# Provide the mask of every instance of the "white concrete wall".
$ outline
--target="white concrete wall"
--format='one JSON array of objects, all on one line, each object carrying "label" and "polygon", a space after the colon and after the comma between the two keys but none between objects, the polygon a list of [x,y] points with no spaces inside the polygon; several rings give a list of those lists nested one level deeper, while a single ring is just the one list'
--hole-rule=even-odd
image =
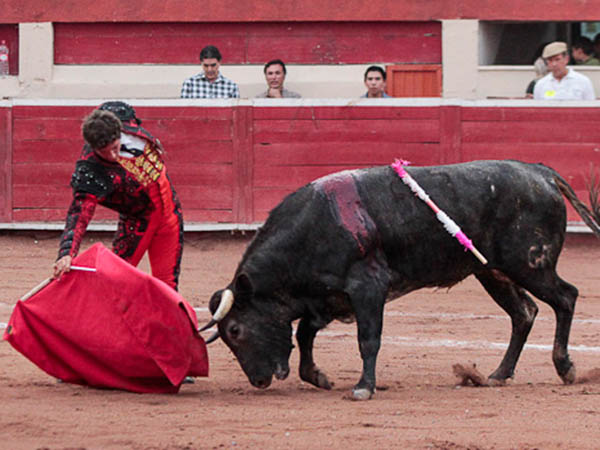
[{"label": "white concrete wall", "polygon": [[52,81],[54,48],[53,37],[53,28],[51,23],[26,23],[19,25],[19,81],[25,87],[31,86],[37,84],[43,85]]},{"label": "white concrete wall", "polygon": [[[45,97],[63,97],[86,98],[112,97],[165,98],[179,98],[181,86],[184,79],[202,71],[200,65],[186,66],[147,65],[113,65],[109,66],[54,66],[54,76],[52,82],[47,85],[45,91],[38,91],[35,95]],[[288,65],[285,86],[307,98],[358,97],[364,93],[363,75],[366,65],[322,66]],[[220,73],[238,83],[242,98],[251,98],[266,89],[262,65],[222,65]]]},{"label": "white concrete wall", "polygon": [[442,53],[443,87],[443,98],[456,98],[473,99],[477,98],[478,56],[478,20],[444,20],[442,24]]}]

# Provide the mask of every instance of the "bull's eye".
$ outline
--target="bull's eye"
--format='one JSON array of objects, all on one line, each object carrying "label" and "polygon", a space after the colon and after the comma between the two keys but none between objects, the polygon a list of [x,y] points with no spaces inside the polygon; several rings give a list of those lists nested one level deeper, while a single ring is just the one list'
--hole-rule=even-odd
[{"label": "bull's eye", "polygon": [[240,329],[238,325],[234,324],[232,324],[228,329],[228,333],[231,339],[236,339],[239,337],[240,333]]}]

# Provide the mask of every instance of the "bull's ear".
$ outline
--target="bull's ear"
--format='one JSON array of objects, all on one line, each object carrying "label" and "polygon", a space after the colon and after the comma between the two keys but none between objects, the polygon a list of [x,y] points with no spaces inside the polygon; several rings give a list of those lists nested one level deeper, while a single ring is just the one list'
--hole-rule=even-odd
[{"label": "bull's ear", "polygon": [[235,283],[235,294],[236,298],[241,297],[252,297],[254,290],[252,283],[248,275],[244,273],[240,273],[236,278]]}]

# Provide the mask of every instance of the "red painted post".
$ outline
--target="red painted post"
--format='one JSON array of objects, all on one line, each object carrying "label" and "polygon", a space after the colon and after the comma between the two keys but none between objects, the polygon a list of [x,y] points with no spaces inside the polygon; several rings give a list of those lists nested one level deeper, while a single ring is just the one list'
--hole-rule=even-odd
[{"label": "red painted post", "polygon": [[12,222],[12,108],[8,107],[0,107],[0,222]]},{"label": "red painted post", "polygon": [[235,106],[233,110],[232,139],[233,143],[233,219],[234,223],[250,223],[254,222],[253,192],[253,166],[254,162],[253,153],[253,111],[251,106]]},{"label": "red painted post", "polygon": [[461,107],[457,106],[440,106],[440,164],[445,164],[461,162],[462,158],[461,146],[462,144],[462,134]]}]

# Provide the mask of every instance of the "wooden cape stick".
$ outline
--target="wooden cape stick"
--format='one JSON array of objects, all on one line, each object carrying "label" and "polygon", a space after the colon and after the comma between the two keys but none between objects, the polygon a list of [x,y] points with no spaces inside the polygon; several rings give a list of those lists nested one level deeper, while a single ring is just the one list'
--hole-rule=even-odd
[{"label": "wooden cape stick", "polygon": [[[44,280],[37,285],[26,294],[20,298],[20,301],[24,301],[26,300],[40,291],[53,280],[52,276]],[[87,267],[79,266],[71,266],[70,269],[73,270],[85,271],[92,272],[96,272],[96,268]]]},{"label": "wooden cape stick", "polygon": [[471,241],[451,218],[435,204],[421,187],[405,170],[404,166],[409,164],[409,161],[395,159],[391,166],[401,178],[404,183],[423,201],[435,212],[437,218],[443,225],[447,232],[457,239],[464,247],[472,252],[482,264],[487,265],[487,260],[475,247]]}]

